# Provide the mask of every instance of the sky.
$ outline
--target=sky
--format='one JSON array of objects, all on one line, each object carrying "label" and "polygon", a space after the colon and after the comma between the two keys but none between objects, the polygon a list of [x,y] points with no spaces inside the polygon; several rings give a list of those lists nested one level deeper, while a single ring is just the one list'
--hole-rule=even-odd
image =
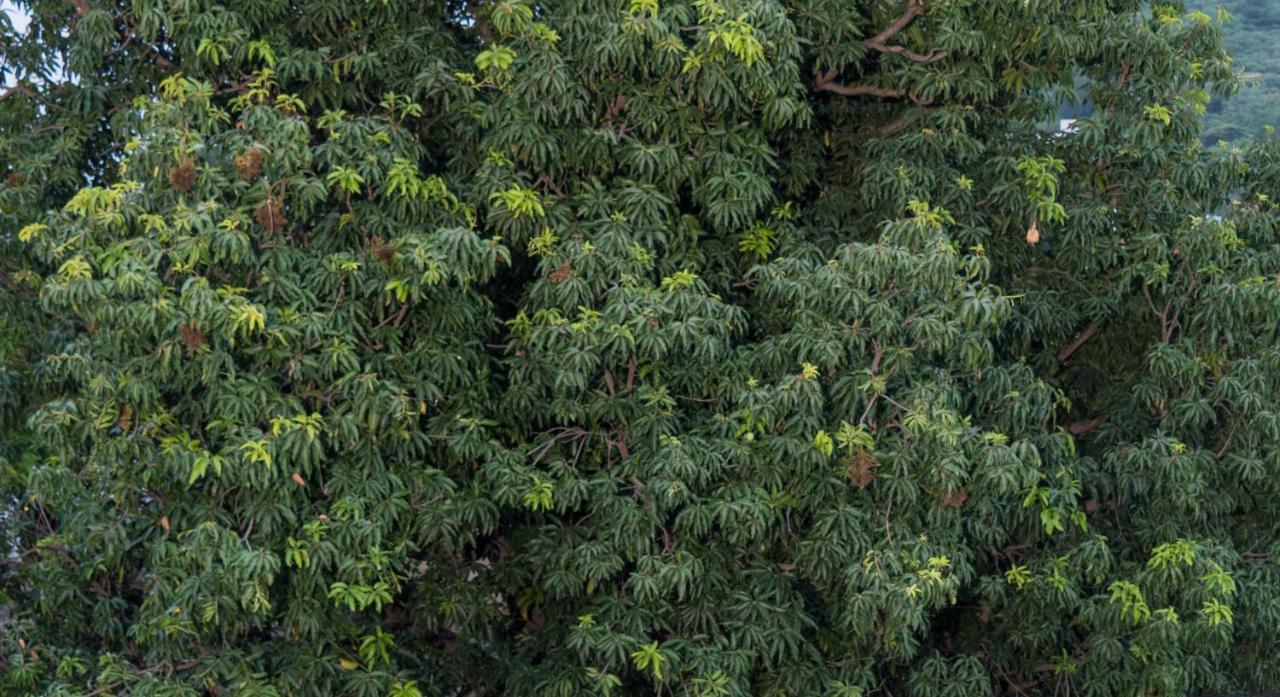
[{"label": "sky", "polygon": [[0,10],[5,13],[13,24],[16,30],[20,32],[24,30],[27,25],[28,21],[26,14],[17,8],[13,3],[8,0],[0,0]]},{"label": "sky", "polygon": [[[0,0],[0,12],[4,13],[17,31],[21,32],[25,30],[28,23],[28,19],[27,15],[16,7],[13,3],[8,0]],[[0,80],[0,88],[6,88],[11,86],[11,76],[5,75],[2,82]]]},{"label": "sky", "polygon": [[[15,31],[19,33],[25,32],[29,23],[29,16],[26,11],[20,8],[11,0],[0,0],[0,10],[12,25]],[[0,80],[0,89],[11,87],[14,83],[12,75],[6,74]],[[55,71],[54,77],[66,77],[59,71]]]}]

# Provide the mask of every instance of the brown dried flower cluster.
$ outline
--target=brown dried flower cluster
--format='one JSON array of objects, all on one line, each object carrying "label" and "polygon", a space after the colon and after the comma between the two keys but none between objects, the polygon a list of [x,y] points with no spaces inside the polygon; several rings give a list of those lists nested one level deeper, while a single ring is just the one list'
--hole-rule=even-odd
[{"label": "brown dried flower cluster", "polygon": [[280,200],[274,197],[270,197],[255,210],[255,217],[258,222],[267,232],[272,233],[282,230],[286,223],[282,204]]},{"label": "brown dried flower cluster", "polygon": [[180,192],[185,192],[189,190],[195,182],[196,174],[196,168],[194,160],[189,157],[183,159],[169,171],[169,180],[174,189]]}]

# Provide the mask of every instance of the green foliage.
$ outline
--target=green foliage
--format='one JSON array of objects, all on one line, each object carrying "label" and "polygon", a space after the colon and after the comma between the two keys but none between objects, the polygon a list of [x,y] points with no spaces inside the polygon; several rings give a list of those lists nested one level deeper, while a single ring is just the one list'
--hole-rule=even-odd
[{"label": "green foliage", "polygon": [[[0,28],[2,76],[17,85],[0,107],[0,538],[0,693],[175,695],[791,695],[1192,694],[1280,685],[1280,569],[1274,532],[1280,489],[1280,210],[1280,140],[1205,150],[1199,129],[1209,98],[1239,88],[1217,17],[1172,2],[707,0],[231,3],[31,0],[29,29]],[[1086,96],[1095,109],[1067,134],[1039,129],[1061,103]]]}]

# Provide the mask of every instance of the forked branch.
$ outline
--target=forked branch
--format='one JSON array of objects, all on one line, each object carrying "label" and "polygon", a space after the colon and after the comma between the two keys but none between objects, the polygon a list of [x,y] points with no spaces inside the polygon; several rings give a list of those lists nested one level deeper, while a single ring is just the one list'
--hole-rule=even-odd
[{"label": "forked branch", "polygon": [[911,51],[905,47],[898,45],[890,46],[887,42],[900,33],[925,11],[925,0],[910,0],[907,5],[902,15],[880,33],[863,41],[863,45],[869,49],[875,50],[880,52],[897,54],[914,62],[931,63],[944,59],[949,54],[945,51],[932,50],[927,54],[922,54]]},{"label": "forked branch", "polygon": [[[917,18],[925,12],[925,0],[909,0],[902,15],[878,34],[862,41],[862,45],[868,49],[883,53],[895,54],[914,62],[927,64],[942,60],[949,55],[946,51],[932,50],[926,54],[914,52],[901,45],[889,45],[888,42],[899,34]],[[839,70],[832,68],[821,75],[815,82],[815,88],[846,96],[871,96],[885,98],[895,98],[911,96],[907,90],[863,85],[849,86],[834,82]],[[923,106],[928,103],[912,96],[912,100]]]}]

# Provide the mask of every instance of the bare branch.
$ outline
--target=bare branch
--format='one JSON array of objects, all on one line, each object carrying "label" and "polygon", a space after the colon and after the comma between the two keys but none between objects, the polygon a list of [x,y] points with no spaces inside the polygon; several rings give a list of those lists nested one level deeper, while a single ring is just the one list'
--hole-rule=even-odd
[{"label": "bare branch", "polygon": [[18,84],[6,89],[0,96],[0,100],[4,100],[15,94],[20,94],[33,97],[39,96],[30,88],[24,85]]},{"label": "bare branch", "polygon": [[845,96],[871,96],[883,98],[900,98],[908,95],[907,90],[901,89],[880,87],[869,85],[860,85],[852,86],[844,85],[834,82],[834,78],[839,72],[831,68],[814,82],[814,87],[819,90],[828,91]]},{"label": "bare branch", "polygon": [[864,45],[883,44],[894,37],[907,27],[913,20],[924,13],[924,0],[910,0],[903,14],[889,26],[878,34],[864,41]]},{"label": "bare branch", "polygon": [[901,46],[872,45],[868,48],[873,48],[882,52],[896,54],[915,62],[924,63],[928,64],[942,60],[949,56],[948,52],[934,50],[927,54],[922,54],[910,51]]},{"label": "bare branch", "polygon": [[1090,419],[1074,422],[1066,426],[1066,430],[1074,436],[1080,436],[1085,435],[1095,430],[1102,421],[1102,417],[1095,417]]},{"label": "bare branch", "polygon": [[4,269],[0,269],[0,286],[6,290],[25,299],[28,299],[32,296],[30,290],[13,279],[10,273]]},{"label": "bare branch", "polygon": [[[925,12],[925,0],[910,0],[901,16],[882,31],[874,36],[864,40],[862,44],[868,49],[884,53],[895,54],[914,62],[929,64],[946,58],[949,54],[945,51],[932,50],[927,54],[916,53],[900,45],[889,46],[887,42],[896,36],[915,20]],[[884,88],[867,85],[848,86],[834,82],[839,70],[831,67],[815,81],[815,88],[846,96],[871,96],[885,98],[910,97],[913,101],[922,106],[929,105],[930,101],[917,98],[905,89]]]},{"label": "bare branch", "polygon": [[931,50],[927,55],[913,52],[902,46],[890,46],[886,43],[901,32],[925,11],[925,0],[910,0],[903,14],[889,26],[878,34],[862,42],[865,47],[884,53],[891,53],[899,55],[914,62],[929,63],[938,61],[947,57],[948,53],[944,51]]},{"label": "bare branch", "polygon": [[1097,334],[1101,327],[1100,322],[1094,321],[1075,339],[1062,347],[1057,356],[1058,363],[1065,363],[1075,352],[1095,335]]}]

